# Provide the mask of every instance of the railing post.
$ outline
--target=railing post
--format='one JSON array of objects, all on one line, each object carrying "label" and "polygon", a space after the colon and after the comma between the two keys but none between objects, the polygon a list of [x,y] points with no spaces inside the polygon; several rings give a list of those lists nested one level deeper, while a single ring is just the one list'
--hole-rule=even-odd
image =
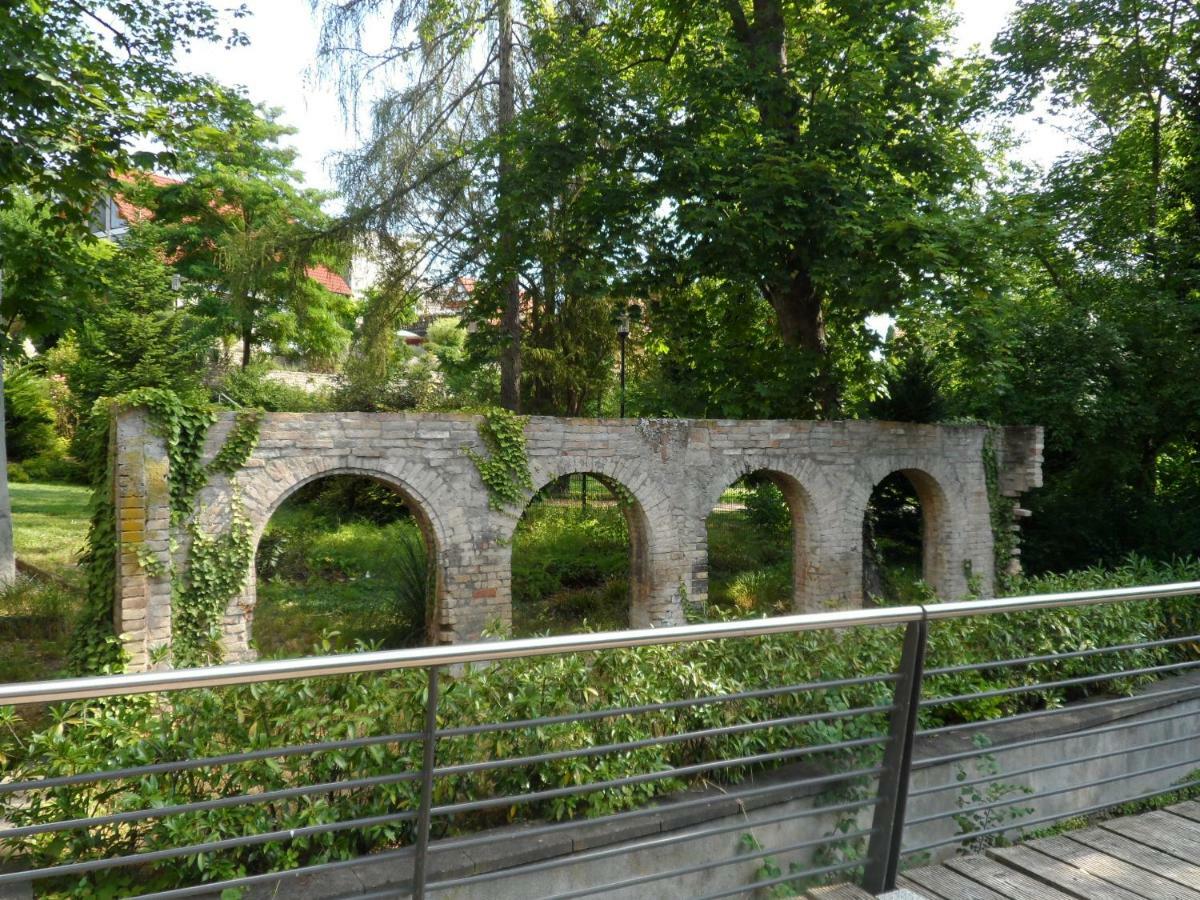
[{"label": "railing post", "polygon": [[907,625],[889,727],[889,736],[878,786],[878,802],[876,806],[863,881],[864,889],[874,894],[894,890],[901,850],[912,759],[927,642],[928,622],[924,617]]},{"label": "railing post", "polygon": [[427,850],[428,850],[437,736],[438,680],[439,669],[436,665],[428,669],[428,684],[423,733],[423,756],[416,833],[412,894],[413,900],[423,900],[425,895]]}]

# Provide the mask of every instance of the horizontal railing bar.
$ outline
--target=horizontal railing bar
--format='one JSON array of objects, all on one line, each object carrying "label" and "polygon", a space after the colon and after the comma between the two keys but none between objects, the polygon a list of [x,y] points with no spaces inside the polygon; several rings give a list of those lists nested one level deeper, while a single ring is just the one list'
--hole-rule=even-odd
[{"label": "horizontal railing bar", "polygon": [[[778,728],[858,714],[865,710],[887,712],[890,707],[868,707],[845,711],[835,714],[816,713],[671,734],[619,743],[592,746],[525,756],[451,765],[434,769],[434,777],[441,777],[510,768],[555,761],[616,753],[673,743],[752,732],[772,728]],[[823,750],[847,749],[885,741],[888,735],[882,735],[877,738],[858,739],[822,746]]]},{"label": "horizontal railing bar", "polygon": [[[777,816],[749,821],[743,819],[731,824],[664,836],[659,836],[611,847],[569,855],[503,870],[428,883],[426,887],[427,891],[442,890],[465,885],[546,871],[565,866],[592,862],[625,854],[652,850],[747,829],[795,821],[794,813],[785,813]],[[855,834],[829,836],[821,839],[821,843],[860,836]],[[674,871],[658,875],[654,878],[671,877],[683,873]],[[868,836],[872,831],[861,831],[861,836]],[[753,858],[748,855],[740,859]]]},{"label": "horizontal railing bar", "polygon": [[[1069,705],[1052,709],[1036,710],[993,719],[986,719],[920,730],[916,733],[918,737],[924,737],[976,729],[1041,717],[1048,717],[1068,713],[1086,711],[1105,707],[1137,702],[1145,702],[1182,694],[1200,694],[1200,683],[1192,685],[1130,696],[1109,698],[1090,703]],[[928,759],[917,759],[914,763],[926,764]]]},{"label": "horizontal railing bar", "polygon": [[[844,840],[868,837],[874,832],[870,829],[851,833],[829,835],[784,846],[756,850],[723,860],[711,861],[586,888],[552,895],[544,900],[565,900],[621,890],[671,878],[677,878],[687,875],[763,858],[778,854],[798,851]],[[740,825],[744,829],[753,828],[758,823],[744,822]],[[791,877],[805,877],[802,873]],[[744,886],[739,892],[747,891]]]},{"label": "horizontal railing bar", "polygon": [[920,706],[923,708],[997,697],[1042,690],[1119,680],[1123,678],[1185,670],[1200,667],[1200,661],[1191,661],[1085,676],[1055,681],[1016,686],[960,695],[928,698],[921,701]]},{"label": "horizontal railing bar", "polygon": [[1143,793],[1112,802],[1097,804],[1069,812],[1055,813],[1019,823],[1010,823],[963,834],[901,850],[904,857],[956,843],[962,843],[995,834],[1016,830],[1023,832],[1030,827],[1060,820],[1081,817],[1120,806],[1200,786],[1200,778],[1161,789]]},{"label": "horizontal railing bar", "polygon": [[[381,744],[410,742],[421,738],[419,731],[304,745],[298,745],[188,760],[151,764],[145,766],[18,782],[0,783],[0,795],[112,780],[116,780],[243,763],[262,759],[358,748]],[[524,728],[602,718],[719,702],[768,697],[806,690],[809,685],[799,684],[786,687],[668,702],[637,707],[616,708],[586,713],[580,716],[566,715],[542,719],[520,720],[509,723],[509,729]],[[811,716],[812,721],[845,718],[860,714],[884,714],[892,709],[891,704],[828,712]],[[480,727],[469,726],[439,730],[438,737],[457,737],[493,730],[492,725]],[[846,679],[820,683],[825,689],[855,683],[867,683],[869,679]],[[872,676],[873,681],[895,680],[896,675]]]},{"label": "horizontal railing bar", "polygon": [[[806,778],[795,781],[788,781],[745,790],[723,792],[718,796],[708,795],[686,801],[671,801],[669,805],[655,804],[604,816],[597,819],[586,820],[587,824],[621,822],[650,815],[706,806],[717,802],[742,801],[749,798],[778,793],[808,784]],[[435,846],[436,851],[443,852],[490,844],[510,839],[510,834],[504,833],[452,839],[438,842]],[[863,800],[851,801],[792,812],[791,819],[798,819],[829,812],[849,811],[872,807],[878,804],[878,797]],[[521,830],[521,837],[543,836],[575,828],[580,824],[578,819]]]},{"label": "horizontal railing bar", "polygon": [[866,860],[860,860],[827,865],[778,876],[769,879],[759,880],[745,886],[726,890],[696,898],[696,900],[718,900],[722,898],[744,894],[751,890],[757,890],[801,879],[847,871],[860,868],[865,864]]},{"label": "horizontal railing bar", "polygon": [[109,770],[18,782],[0,783],[0,795],[112,780],[117,780],[205,768],[232,765],[264,759],[328,752],[343,749],[352,749],[382,744],[410,742],[421,737],[420,733],[398,733],[387,735],[264,749],[242,753],[152,764],[118,770]]},{"label": "horizontal railing bar", "polygon": [[[731,792],[663,805],[652,805],[591,820],[572,820],[520,830],[520,838],[529,838],[576,828],[581,824],[593,825],[627,820],[664,812],[697,807],[720,801],[739,800],[787,790],[798,782],[783,782],[742,791]],[[142,896],[144,900],[172,900],[234,888],[249,887],[281,881],[292,877],[316,875],[362,864],[361,857],[293,869],[241,877],[170,890]],[[435,842],[430,851],[436,854],[513,839],[510,831],[497,836],[493,834],[480,837],[464,838]],[[824,813],[851,811],[875,806],[879,800],[872,798],[797,811],[789,817],[794,820]],[[409,846],[400,849],[371,854],[370,859],[375,862],[412,856],[413,848]],[[379,896],[394,896],[394,891]]]},{"label": "horizontal railing bar", "polygon": [[606,650],[873,625],[898,626],[925,618],[940,619],[1065,607],[1079,607],[1129,600],[1143,600],[1200,594],[1200,581],[1173,584],[998,599],[811,613],[780,617],[619,631],[473,643],[234,664],[205,667],[0,685],[0,705],[16,705],[266,682],[291,679],[486,662],[525,657]]},{"label": "horizontal railing bar", "polygon": [[957,808],[953,810],[908,819],[906,824],[911,826],[948,817],[968,814],[1011,805],[1023,802],[1031,802],[1048,797],[1085,789],[1191,765],[1188,761],[1178,761],[1116,775],[1076,785],[1071,785],[1023,795],[1012,798]]},{"label": "horizontal railing bar", "polygon": [[49,878],[150,863],[182,856],[190,856],[267,843],[288,841],[313,835],[393,823],[416,818],[415,810],[340,821],[252,835],[246,835],[209,842],[121,856],[71,863],[47,868],[0,873],[0,884],[25,882],[35,879]]},{"label": "horizontal railing bar", "polygon": [[[1002,779],[1108,758],[1113,756],[1160,748],[1200,738],[1200,733],[1196,733],[1168,739],[1107,751],[1086,756],[1069,758],[971,779],[953,782],[935,787],[909,792],[909,798],[946,791],[955,788],[963,788],[981,784],[996,782]],[[1090,786],[1085,784],[1080,787]]]},{"label": "horizontal railing bar", "polygon": [[1193,581],[1160,585],[1095,590],[1078,592],[1066,592],[1018,597],[946,602],[927,604],[923,606],[926,616],[930,620],[935,620],[1072,607],[1098,605],[1119,601],[1159,599],[1182,596],[1200,595],[1200,582]]},{"label": "horizontal railing bar", "polygon": [[[778,761],[821,752],[823,747],[787,750],[712,761],[569,787],[548,789],[520,795],[509,795],[434,807],[430,814],[437,816],[447,816],[485,809],[559,798],[646,783],[669,778],[682,777],[720,769]],[[799,781],[796,785],[814,785],[879,774],[883,768],[878,766],[870,769],[853,770]],[[887,735],[879,738],[861,739],[876,744],[888,741]]]},{"label": "horizontal railing bar", "polygon": [[172,806],[126,811],[103,816],[66,820],[9,828],[0,829],[0,840],[14,839],[37,834],[58,832],[152,819],[162,819],[172,816],[283,800],[315,794],[357,790],[419,780],[421,771],[405,772],[271,790],[255,794],[241,794]]},{"label": "horizontal railing bar", "polygon": [[[893,682],[899,678],[894,672],[878,675],[818,682],[802,683],[773,688],[758,689],[722,695],[709,695],[697,698],[688,698],[630,707],[617,707],[574,714],[570,713],[555,716],[439,729],[436,736],[440,739],[559,724],[570,724],[629,715],[637,715],[683,708],[751,699],[764,699],[785,695],[828,690],[850,686]],[[891,707],[879,707],[884,712]]]},{"label": "horizontal railing bar", "polygon": [[927,669],[924,674],[926,678],[951,674],[992,669],[1006,668],[1038,663],[1090,657],[1103,654],[1151,649],[1191,642],[1200,642],[1200,635],[1189,636],[1142,642],[1076,651],[1018,658]]},{"label": "horizontal railing bar", "polygon": [[[1183,718],[1195,718],[1198,714],[1193,710],[1149,719],[1133,719],[1097,728],[1058,733],[1029,739],[977,747],[970,750],[916,760],[915,762],[927,766],[947,763],[984,755],[1009,751],[1052,742],[1084,738],[1141,726],[1147,726]],[[910,797],[934,791],[930,789],[921,791],[910,791]]]}]

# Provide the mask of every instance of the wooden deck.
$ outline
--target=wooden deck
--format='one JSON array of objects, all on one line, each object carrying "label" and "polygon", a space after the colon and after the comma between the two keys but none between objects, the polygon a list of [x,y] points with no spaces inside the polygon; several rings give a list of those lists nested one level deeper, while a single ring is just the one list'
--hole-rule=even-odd
[{"label": "wooden deck", "polygon": [[[1100,826],[992,850],[983,855],[955,857],[942,864],[906,870],[898,880],[898,891],[884,897],[914,897],[926,900],[1200,900],[1200,803],[1190,800],[1159,811],[1104,822]],[[871,895],[848,885],[808,891],[813,900],[863,900]]]}]

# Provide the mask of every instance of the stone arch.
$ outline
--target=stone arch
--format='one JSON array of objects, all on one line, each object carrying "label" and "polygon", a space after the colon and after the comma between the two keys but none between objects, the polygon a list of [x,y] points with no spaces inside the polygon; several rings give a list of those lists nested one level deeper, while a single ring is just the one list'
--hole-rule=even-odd
[{"label": "stone arch", "polygon": [[[811,612],[824,610],[834,595],[830,593],[825,546],[824,508],[832,488],[818,471],[800,461],[748,454],[740,457],[734,465],[721,468],[709,481],[703,492],[701,510],[705,521],[727,488],[746,475],[761,474],[770,480],[783,494],[790,512],[792,535],[793,609],[798,612]],[[707,571],[707,545],[704,549],[705,567]]]},{"label": "stone arch", "polygon": [[[682,569],[682,557],[668,499],[649,476],[613,457],[560,456],[542,457],[531,463],[530,472],[533,488],[526,496],[522,514],[532,498],[553,482],[570,475],[585,474],[598,479],[617,495],[625,495],[631,499],[623,508],[630,536],[630,626],[634,628],[681,624],[684,619],[678,581],[671,581],[670,574]],[[498,541],[508,549],[507,574],[511,593],[511,544],[520,516],[507,518]]]},{"label": "stone arch", "polygon": [[238,487],[246,499],[245,512],[249,523],[251,544],[254,550],[244,588],[227,606],[224,623],[224,644],[227,658],[231,661],[253,659],[254,653],[249,645],[257,596],[255,570],[255,562],[261,537],[271,518],[287,499],[305,486],[324,479],[339,476],[356,476],[370,479],[386,486],[401,496],[420,529],[433,574],[431,609],[426,622],[431,643],[436,642],[438,611],[444,602],[446,550],[451,539],[432,499],[414,485],[412,481],[385,464],[374,466],[348,463],[334,459],[312,459],[298,471],[296,465],[264,467],[243,472],[238,479]]},{"label": "stone arch", "polygon": [[962,489],[953,473],[925,460],[876,461],[875,465],[865,467],[850,508],[856,512],[854,523],[860,532],[859,550],[853,575],[861,591],[862,567],[861,529],[874,489],[892,474],[902,474],[912,486],[921,507],[922,523],[922,578],[939,599],[958,599],[967,592],[966,560],[961,545],[970,524],[965,506],[961,501]]}]

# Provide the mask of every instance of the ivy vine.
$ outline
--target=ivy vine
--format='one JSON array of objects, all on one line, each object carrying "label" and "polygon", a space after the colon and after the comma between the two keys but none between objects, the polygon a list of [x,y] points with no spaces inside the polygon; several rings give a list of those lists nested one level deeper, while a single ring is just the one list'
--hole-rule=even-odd
[{"label": "ivy vine", "polygon": [[1002,590],[1008,583],[1008,568],[1018,544],[1018,538],[1011,526],[1014,520],[1015,501],[1003,495],[1000,490],[999,465],[995,445],[996,432],[990,428],[983,441],[982,458],[993,534],[995,578],[997,589]]},{"label": "ivy vine", "polygon": [[220,625],[229,601],[243,589],[253,554],[250,524],[243,514],[239,500],[235,496],[228,527],[214,535],[204,534],[193,521],[188,526],[190,541],[186,568],[172,579],[172,627],[174,660],[177,665],[190,666],[219,661],[222,655]]},{"label": "ivy vine", "polygon": [[243,467],[257,446],[261,419],[264,411],[256,409],[240,411],[236,413],[233,428],[214,458],[207,467],[209,473],[232,475]]},{"label": "ivy vine", "polygon": [[502,408],[490,408],[482,413],[477,430],[489,455],[485,457],[469,446],[463,446],[462,450],[474,464],[488,491],[490,508],[500,510],[507,506],[518,506],[532,487],[524,429],[528,419]]},{"label": "ivy vine", "polygon": [[[156,561],[140,547],[137,556],[144,569],[154,578],[170,574],[172,601],[172,648],[176,665],[194,665],[220,660],[220,623],[228,602],[242,589],[253,553],[249,524],[235,495],[229,525],[215,535],[203,534],[195,522],[195,499],[213,474],[233,474],[244,465],[257,444],[262,411],[240,411],[229,434],[209,464],[202,463],[205,441],[218,413],[210,404],[189,402],[169,390],[145,387],[106,401],[94,414],[108,422],[118,409],[141,406],[149,410],[152,426],[165,443],[169,463],[168,480],[171,529],[185,528],[189,538],[183,565]],[[111,447],[106,447],[103,457],[91,461],[103,474],[94,482],[91,524],[82,562],[88,576],[84,618],[73,640],[70,663],[76,672],[117,671],[125,666],[120,640],[113,627],[118,537],[113,497]]]}]

